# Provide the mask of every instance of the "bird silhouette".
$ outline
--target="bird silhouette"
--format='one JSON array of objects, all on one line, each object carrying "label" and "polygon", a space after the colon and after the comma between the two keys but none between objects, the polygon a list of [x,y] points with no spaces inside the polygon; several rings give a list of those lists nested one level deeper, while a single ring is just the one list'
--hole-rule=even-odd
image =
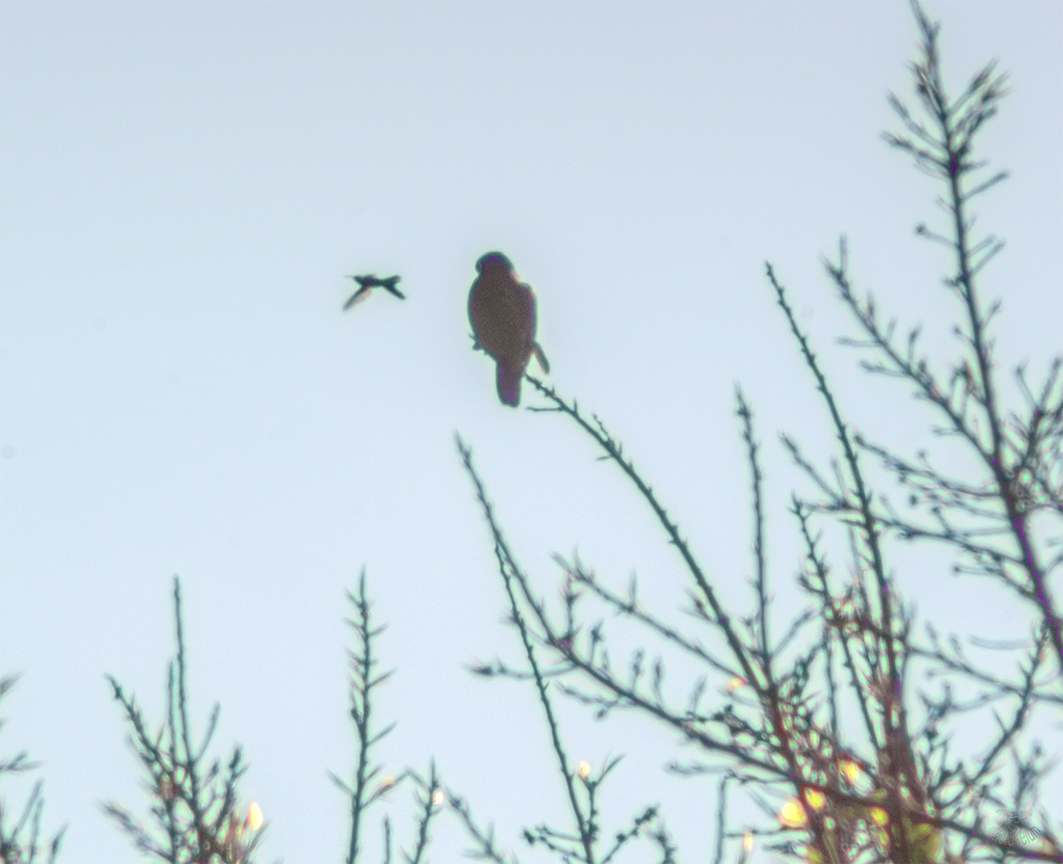
[{"label": "bird silhouette", "polygon": [[381,287],[400,299],[406,299],[404,294],[397,289],[396,284],[402,278],[398,275],[383,278],[379,278],[372,274],[361,276],[357,275],[346,277],[355,281],[360,286],[344,305],[344,311],[365,299],[369,292],[376,287]]},{"label": "bird silhouette", "polygon": [[521,381],[533,353],[544,371],[549,373],[549,365],[541,346],[535,341],[536,323],[536,299],[531,287],[518,281],[509,259],[502,252],[491,252],[482,256],[476,263],[478,275],[471,286],[468,299],[468,313],[473,330],[474,348],[484,351],[495,359],[497,366],[497,387],[499,398],[504,404],[514,407],[519,406]]}]

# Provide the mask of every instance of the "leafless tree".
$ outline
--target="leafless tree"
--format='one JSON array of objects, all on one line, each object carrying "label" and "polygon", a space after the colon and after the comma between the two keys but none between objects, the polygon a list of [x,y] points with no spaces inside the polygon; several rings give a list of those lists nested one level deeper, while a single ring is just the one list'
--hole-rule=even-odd
[{"label": "leafless tree", "polygon": [[[526,842],[554,850],[564,861],[608,861],[592,792],[603,777],[589,778],[567,756],[547,680],[603,717],[617,710],[634,711],[687,740],[702,756],[674,771],[721,774],[716,861],[723,861],[733,843],[743,861],[755,841],[793,859],[814,862],[922,862],[1032,859],[1062,861],[1060,812],[1050,812],[1039,791],[1055,760],[1035,736],[1034,717],[1063,714],[1063,650],[1058,583],[1061,561],[1058,530],[1063,516],[1063,359],[1054,358],[1038,387],[1031,386],[1023,365],[1014,374],[1025,404],[1011,411],[1002,404],[991,324],[999,305],[980,296],[977,275],[1004,246],[995,236],[975,237],[970,201],[1007,177],[1004,171],[984,177],[974,144],[1006,92],[1006,78],[990,63],[954,98],[942,79],[937,26],[914,0],[911,5],[920,34],[919,57],[910,65],[919,111],[889,96],[904,131],[884,138],[943,186],[947,226],[939,232],[920,224],[915,233],[950,250],[953,266],[943,285],[958,300],[957,351],[940,372],[919,344],[919,326],[898,342],[895,321],[881,322],[875,300],[854,287],[845,239],[824,268],[862,336],[842,340],[868,354],[860,365],[871,375],[895,379],[938,415],[931,435],[975,457],[978,470],[970,476],[953,476],[922,451],[910,457],[853,429],[775,268],[767,264],[767,279],[830,419],[838,449],[826,469],[787,435],[781,443],[816,491],[814,500],[794,493],[790,507],[805,551],[798,582],[810,605],[777,632],[772,626],[761,462],[752,409],[740,389],[735,403],[751,474],[755,608],[747,613],[728,608],[678,525],[604,422],[529,375],[547,404],[537,410],[561,414],[589,436],[645,499],[686,570],[690,612],[707,643],[643,604],[633,579],[626,593],[612,588],[577,558],[556,558],[565,573],[561,609],[550,610],[510,547],[466,442],[456,442],[489,529],[525,663],[515,668],[497,660],[477,672],[535,682],[570,805],[572,828],[527,831]],[[897,543],[934,543],[951,551],[958,577],[985,576],[1026,605],[1029,637],[1011,648],[1011,672],[1003,674],[967,649],[956,634],[943,639],[938,627],[956,627],[955,620],[919,625],[889,558]],[[636,625],[658,648],[636,651],[621,672],[608,654],[610,628],[583,611],[589,602],[612,612],[612,621]],[[727,828],[726,788],[737,783],[765,806],[765,824],[734,830]],[[685,703],[666,697],[664,652],[680,657],[691,684]],[[977,717],[983,746],[963,755],[952,748],[956,726]],[[636,816],[629,836],[644,830],[658,840],[661,861],[673,858],[656,813]],[[909,501],[903,512],[873,483],[884,467]],[[843,541],[847,576],[834,565],[833,536]],[[1001,647],[979,634],[966,634],[972,647]],[[483,857],[502,860],[484,845]]]}]

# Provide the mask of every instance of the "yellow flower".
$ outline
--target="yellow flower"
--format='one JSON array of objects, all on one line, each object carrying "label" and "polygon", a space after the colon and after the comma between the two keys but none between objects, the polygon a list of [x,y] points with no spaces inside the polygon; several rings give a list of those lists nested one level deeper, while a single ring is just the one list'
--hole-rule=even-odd
[{"label": "yellow flower", "polygon": [[855,762],[850,760],[842,760],[839,764],[842,774],[851,784],[855,785],[858,780],[861,776],[863,772],[859,765]]},{"label": "yellow flower", "polygon": [[786,801],[780,810],[777,817],[784,826],[791,828],[799,828],[806,824],[807,818],[804,808],[796,798]]}]

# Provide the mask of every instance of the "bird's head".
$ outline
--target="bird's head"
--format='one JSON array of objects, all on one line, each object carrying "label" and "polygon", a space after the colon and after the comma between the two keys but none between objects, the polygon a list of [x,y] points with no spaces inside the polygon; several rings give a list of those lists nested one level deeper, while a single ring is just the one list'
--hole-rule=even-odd
[{"label": "bird's head", "polygon": [[483,254],[476,263],[477,272],[482,272],[485,267],[501,265],[509,271],[512,271],[513,265],[505,254],[496,251]]}]

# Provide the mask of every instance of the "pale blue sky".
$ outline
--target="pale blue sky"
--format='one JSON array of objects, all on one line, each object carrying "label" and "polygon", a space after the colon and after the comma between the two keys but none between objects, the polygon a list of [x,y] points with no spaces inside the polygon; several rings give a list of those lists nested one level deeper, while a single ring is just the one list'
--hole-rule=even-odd
[{"label": "pale blue sky", "polygon": [[[171,578],[182,576],[195,717],[222,701],[219,754],[240,741],[250,764],[245,787],[272,822],[261,860],[340,861],[346,837],[345,802],[325,772],[349,773],[353,742],[346,716],[344,593],[367,566],[386,668],[397,668],[377,710],[400,725],[378,754],[394,770],[436,759],[441,773],[515,849],[520,826],[565,818],[559,783],[531,689],[473,679],[462,665],[497,655],[519,661],[486,530],[453,447],[455,429],[470,443],[512,544],[544,595],[554,599],[560,572],[549,556],[574,550],[617,586],[635,569],[649,597],[675,621],[684,598],[681,568],[644,504],[569,422],[499,405],[488,360],[470,349],[465,299],[479,254],[501,248],[538,292],[541,340],[560,391],[604,418],[680,522],[726,599],[748,601],[748,479],[734,415],[733,384],[740,380],[755,409],[768,472],[774,585],[787,597],[798,553],[786,507],[795,478],[778,448],[777,431],[794,431],[820,459],[832,451],[826,420],[762,274],[772,260],[814,338],[853,422],[908,437],[919,414],[899,391],[855,373],[855,356],[830,340],[848,327],[819,263],[848,234],[855,278],[906,324],[921,320],[940,358],[954,309],[940,286],[944,253],[911,235],[916,222],[940,220],[935,187],[881,141],[881,130],[898,128],[884,98],[889,88],[907,98],[916,31],[906,3],[1,3],[0,22],[0,672],[24,674],[6,705],[0,752],[27,749],[44,763],[47,826],[69,822],[62,861],[136,861],[135,853],[96,805],[109,798],[146,810],[121,716],[102,677],[111,672],[160,719],[165,664],[172,650]],[[1063,5],[929,2],[943,29],[945,68],[954,92],[993,56],[1010,74],[1014,91],[982,140],[986,155],[1013,177],[980,202],[978,224],[1009,242],[982,285],[1005,302],[996,333],[1003,367],[1028,357],[1036,377],[1063,340],[1060,245],[1063,234]],[[660,800],[685,861],[705,861],[713,835],[714,782],[665,776],[665,761],[693,756],[666,733],[632,717],[601,726],[566,704],[569,753],[597,764],[608,754],[628,753],[606,790],[610,831],[642,804]],[[1027,620],[1020,610],[965,586],[963,616],[1022,636]],[[380,293],[344,315],[349,273],[402,274],[405,303]],[[958,594],[944,571],[911,585],[926,610],[952,610]],[[434,861],[457,861],[466,842],[452,825],[439,825]],[[403,792],[393,802],[399,843],[411,840]]]}]

